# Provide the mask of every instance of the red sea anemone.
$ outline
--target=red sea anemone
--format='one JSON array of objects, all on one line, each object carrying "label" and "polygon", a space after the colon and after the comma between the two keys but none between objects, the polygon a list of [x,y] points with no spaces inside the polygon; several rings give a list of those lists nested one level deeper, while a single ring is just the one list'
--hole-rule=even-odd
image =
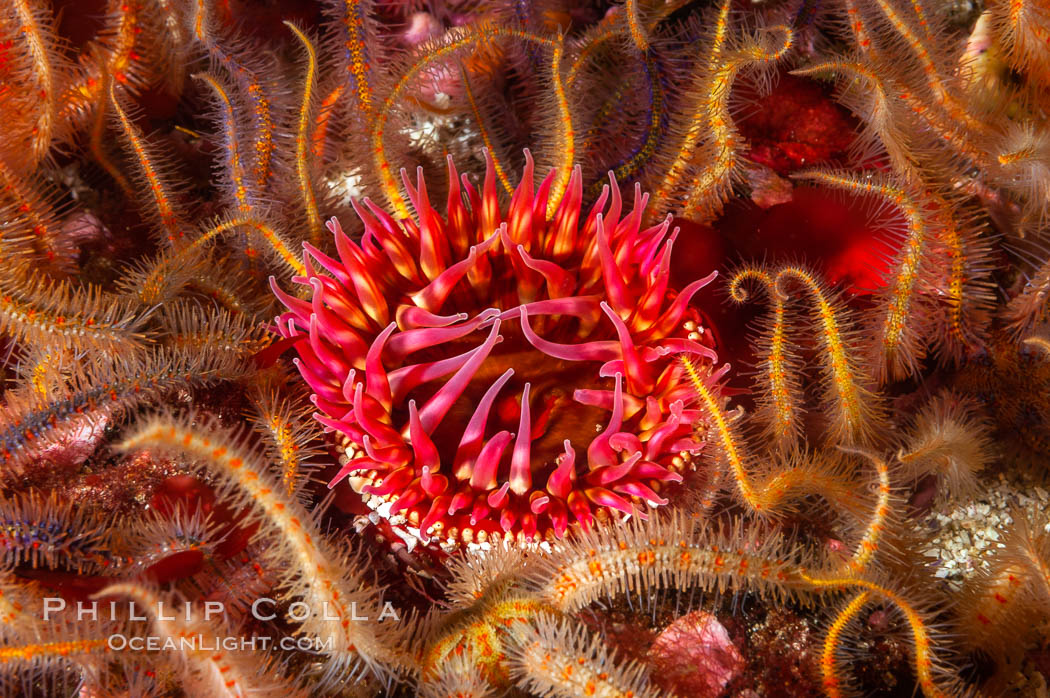
[{"label": "red sea anemone", "polygon": [[282,336],[299,340],[297,367],[314,392],[318,421],[345,437],[346,460],[330,486],[347,479],[373,509],[426,542],[435,538],[445,547],[506,537],[520,543],[562,536],[573,521],[585,527],[613,512],[644,514],[645,508],[667,503],[660,493],[689,469],[702,440],[701,412],[687,407],[692,393],[676,355],[688,353],[697,364],[710,366],[716,355],[690,299],[716,275],[708,275],[677,292],[669,287],[669,266],[677,232],[668,221],[642,229],[646,197],[636,188],[634,206],[625,212],[614,180],[582,219],[581,170],[573,171],[566,194],[549,214],[550,175],[533,191],[533,164],[527,153],[524,174],[506,210],[500,208],[491,160],[480,193],[449,164],[449,191],[444,219],[432,208],[421,173],[414,188],[404,179],[417,219],[396,221],[368,200],[354,206],[365,228],[358,245],[331,219],[337,258],[306,244],[306,277],[296,281],[310,287],[309,301],[273,289],[289,310],[276,321]]}]

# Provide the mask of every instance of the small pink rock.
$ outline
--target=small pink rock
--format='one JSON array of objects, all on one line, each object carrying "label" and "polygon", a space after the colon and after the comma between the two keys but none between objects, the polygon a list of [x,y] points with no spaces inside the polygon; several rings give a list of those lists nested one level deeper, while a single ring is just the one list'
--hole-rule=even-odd
[{"label": "small pink rock", "polygon": [[834,553],[845,555],[849,553],[849,549],[844,542],[838,539],[829,538],[825,540],[828,550]]},{"label": "small pink rock", "polygon": [[767,209],[773,206],[791,202],[793,197],[793,186],[790,181],[778,175],[772,168],[756,163],[751,163],[745,169],[745,174],[751,187],[751,200],[762,209]]},{"label": "small pink rock", "polygon": [[63,220],[61,227],[62,237],[71,244],[78,246],[85,243],[100,240],[111,233],[98,217],[90,211],[84,210],[74,212]]},{"label": "small pink rock", "polygon": [[868,618],[868,623],[871,628],[878,630],[887,630],[889,623],[889,614],[883,609],[878,609],[880,610],[873,611]]},{"label": "small pink rock", "polygon": [[726,629],[713,614],[701,611],[695,611],[677,619],[658,636],[649,651],[648,658],[652,680],[664,690],[679,695],[699,698],[719,696],[729,682],[743,670],[745,663],[744,659],[730,638]]},{"label": "small pink rock", "polygon": [[46,461],[55,467],[66,469],[74,468],[84,462],[98,447],[104,434],[108,421],[107,416],[93,421],[86,421],[60,438],[40,449],[37,458]]},{"label": "small pink rock", "polygon": [[437,37],[442,33],[442,29],[441,25],[433,15],[425,12],[416,12],[409,17],[407,25],[402,35],[404,42],[410,46],[415,46],[429,40]]}]

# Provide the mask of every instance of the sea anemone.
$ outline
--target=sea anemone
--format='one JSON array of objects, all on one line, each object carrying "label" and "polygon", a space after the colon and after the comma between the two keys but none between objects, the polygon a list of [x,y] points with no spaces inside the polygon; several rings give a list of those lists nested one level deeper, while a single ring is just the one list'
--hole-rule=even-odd
[{"label": "sea anemone", "polygon": [[693,391],[676,356],[687,353],[709,375],[717,356],[698,310],[689,304],[696,292],[715,278],[714,272],[678,291],[669,287],[669,270],[676,231],[667,220],[643,229],[647,197],[636,186],[634,206],[625,212],[613,177],[584,218],[581,169],[575,168],[561,201],[550,201],[553,173],[534,190],[532,161],[527,152],[524,173],[506,209],[500,208],[491,158],[479,193],[466,176],[461,183],[450,157],[446,217],[433,209],[420,171],[415,188],[402,173],[416,220],[395,220],[368,200],[353,205],[365,228],[360,244],[351,241],[334,218],[328,222],[339,258],[333,258],[306,243],[306,276],[295,280],[309,287],[309,301],[272,287],[288,310],[276,320],[280,335],[296,342],[298,370],[312,389],[317,419],[340,436],[347,458],[330,487],[347,480],[369,505],[399,529],[447,548],[508,538],[517,544],[562,537],[572,523],[588,528],[596,518],[637,514],[668,502],[661,494],[691,469],[704,437],[703,412],[687,407]]}]

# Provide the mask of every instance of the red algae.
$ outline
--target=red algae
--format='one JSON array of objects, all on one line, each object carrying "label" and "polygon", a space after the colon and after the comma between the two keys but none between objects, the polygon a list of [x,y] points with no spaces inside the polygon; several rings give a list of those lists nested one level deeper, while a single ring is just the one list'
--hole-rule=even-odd
[{"label": "red algae", "polygon": [[732,246],[727,257],[750,259],[761,257],[772,263],[790,261],[803,245],[820,265],[827,279],[835,285],[847,289],[851,295],[865,295],[885,285],[891,260],[901,244],[891,231],[900,224],[892,215],[880,211],[863,199],[808,186],[794,186],[791,201],[762,209],[746,202],[734,203],[714,225],[716,234]]},{"label": "red algae", "polygon": [[761,96],[751,105],[748,115],[740,121],[741,133],[751,142],[747,157],[757,163],[768,166],[778,173],[783,174],[824,163],[839,164],[846,162],[856,139],[857,121],[849,112],[832,99],[826,87],[814,81],[787,74],[778,74],[773,87],[769,93]]}]

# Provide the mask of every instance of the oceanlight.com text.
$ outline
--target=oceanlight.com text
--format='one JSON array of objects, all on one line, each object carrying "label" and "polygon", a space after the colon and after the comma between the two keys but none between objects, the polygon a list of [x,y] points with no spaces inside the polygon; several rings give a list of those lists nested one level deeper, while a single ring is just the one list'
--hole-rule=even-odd
[{"label": "oceanlight.com text", "polygon": [[242,637],[238,636],[211,636],[197,635],[173,637],[153,636],[128,636],[120,633],[110,635],[107,639],[107,646],[112,651],[154,652],[158,651],[209,652],[266,651],[274,647],[287,651],[296,650],[314,652],[331,652],[334,647],[333,638],[287,637],[279,637],[275,643],[274,638],[267,636]]}]

